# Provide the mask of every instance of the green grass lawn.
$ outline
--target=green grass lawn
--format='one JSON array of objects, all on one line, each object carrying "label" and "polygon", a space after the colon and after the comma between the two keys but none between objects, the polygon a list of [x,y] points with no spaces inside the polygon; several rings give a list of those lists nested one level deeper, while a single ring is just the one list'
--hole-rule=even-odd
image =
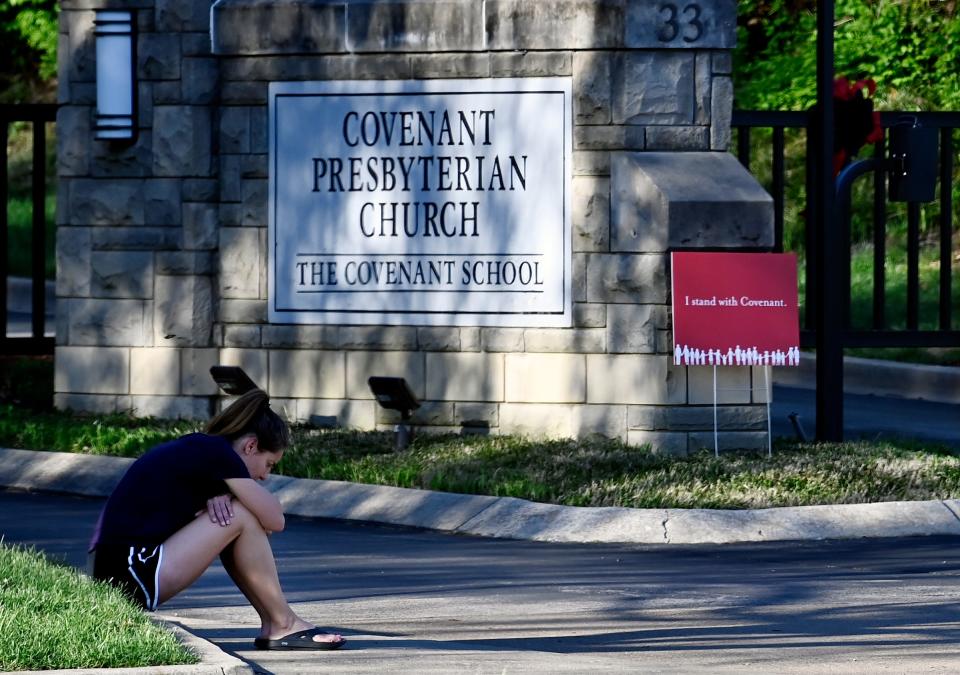
[{"label": "green grass lawn", "polygon": [[143,668],[148,666],[198,663],[198,658],[178,642],[172,634],[151,622],[147,615],[107,584],[93,581],[70,567],[52,563],[39,552],[0,544],[0,671],[75,668]]},{"label": "green grass lawn", "polygon": [[[661,456],[648,446],[635,447],[597,437],[580,440],[541,441],[509,436],[418,435],[406,451],[394,452],[392,432],[324,431],[300,427],[294,428],[295,447],[288,451],[276,471],[284,475],[437,490],[459,493],[517,497],[542,502],[581,506],[704,508],[760,508],[776,506],[960,498],[960,459],[946,447],[906,442],[811,444],[782,440],[775,443],[773,457],[757,451],[730,451],[716,459],[710,451],[686,457]],[[0,446],[127,456],[136,456],[155,444],[196,429],[192,424],[135,419],[119,415],[81,418],[62,413],[39,414],[12,406],[0,406]]]}]

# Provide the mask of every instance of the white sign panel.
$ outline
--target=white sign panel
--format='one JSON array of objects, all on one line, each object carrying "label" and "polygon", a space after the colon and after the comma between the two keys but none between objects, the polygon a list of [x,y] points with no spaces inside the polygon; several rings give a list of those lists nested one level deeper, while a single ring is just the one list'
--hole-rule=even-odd
[{"label": "white sign panel", "polygon": [[549,326],[570,326],[571,308],[570,192],[571,148],[571,84],[569,78],[458,80],[305,82],[271,83],[269,93],[269,320],[274,323]]}]

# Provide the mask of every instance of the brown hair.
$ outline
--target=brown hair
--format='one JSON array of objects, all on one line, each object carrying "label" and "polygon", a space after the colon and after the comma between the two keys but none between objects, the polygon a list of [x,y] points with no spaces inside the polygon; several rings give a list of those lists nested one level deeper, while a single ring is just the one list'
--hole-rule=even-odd
[{"label": "brown hair", "polygon": [[223,437],[231,441],[251,433],[256,435],[260,450],[274,452],[283,450],[291,444],[291,435],[286,422],[270,408],[268,395],[262,389],[253,389],[240,396],[229,406],[218,414],[208,423],[205,433]]}]

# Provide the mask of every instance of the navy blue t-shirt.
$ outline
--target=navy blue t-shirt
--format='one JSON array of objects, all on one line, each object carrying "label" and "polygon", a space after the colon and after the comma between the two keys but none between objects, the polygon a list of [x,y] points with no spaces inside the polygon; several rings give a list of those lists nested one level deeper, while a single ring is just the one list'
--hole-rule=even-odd
[{"label": "navy blue t-shirt", "polygon": [[132,464],[110,496],[102,514],[98,529],[91,544],[154,545],[161,543],[193,520],[198,511],[205,510],[207,499],[229,492],[224,479],[250,477],[248,469],[229,441],[221,437],[196,433],[159,445],[149,451]]}]

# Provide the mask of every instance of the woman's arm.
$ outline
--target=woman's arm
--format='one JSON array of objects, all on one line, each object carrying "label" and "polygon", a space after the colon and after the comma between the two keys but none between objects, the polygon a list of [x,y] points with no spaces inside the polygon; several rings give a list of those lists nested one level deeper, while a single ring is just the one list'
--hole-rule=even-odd
[{"label": "woman's arm", "polygon": [[230,478],[225,480],[228,487],[235,497],[251,512],[255,515],[265,530],[271,532],[282,531],[285,525],[285,521],[281,504],[275,496],[251,478]]}]

